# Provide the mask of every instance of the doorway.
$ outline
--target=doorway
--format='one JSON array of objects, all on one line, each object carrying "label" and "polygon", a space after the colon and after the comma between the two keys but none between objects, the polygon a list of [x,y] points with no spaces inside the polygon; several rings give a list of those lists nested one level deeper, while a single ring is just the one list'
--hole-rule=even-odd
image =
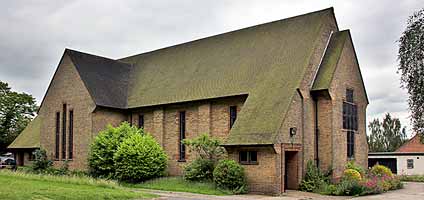
[{"label": "doorway", "polygon": [[18,161],[17,165],[20,166],[24,166],[24,152],[18,152],[18,156],[16,157],[18,157]]},{"label": "doorway", "polygon": [[285,156],[284,154],[285,159],[284,172],[284,190],[291,189],[295,190],[298,189],[298,151],[285,151]]}]

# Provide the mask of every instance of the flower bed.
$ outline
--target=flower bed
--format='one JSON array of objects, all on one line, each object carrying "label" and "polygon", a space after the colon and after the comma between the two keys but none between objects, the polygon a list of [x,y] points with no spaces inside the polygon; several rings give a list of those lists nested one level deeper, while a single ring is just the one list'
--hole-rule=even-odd
[{"label": "flower bed", "polygon": [[308,169],[305,177],[300,186],[301,190],[329,195],[342,195],[357,196],[374,194],[378,194],[392,190],[403,188],[403,185],[399,177],[393,175],[391,171],[386,167],[380,165],[376,165],[368,171],[366,171],[353,163],[348,164],[340,181],[336,183],[331,183],[330,179],[331,172],[323,173],[318,170],[315,166],[309,166],[313,163],[308,163]]}]

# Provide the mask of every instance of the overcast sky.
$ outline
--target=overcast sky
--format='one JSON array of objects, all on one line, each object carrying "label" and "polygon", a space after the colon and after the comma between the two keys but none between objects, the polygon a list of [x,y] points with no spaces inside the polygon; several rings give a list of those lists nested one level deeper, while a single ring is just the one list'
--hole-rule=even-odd
[{"label": "overcast sky", "polygon": [[407,17],[424,6],[424,0],[372,0],[314,1],[300,0],[294,1],[272,0],[265,1],[261,0],[253,1],[244,0],[218,1],[183,0],[121,1],[51,0],[27,1],[15,0],[11,1],[3,1],[0,10],[0,80],[7,82],[13,89],[33,94],[39,105],[65,48],[69,48],[112,58],[119,58],[225,32],[318,10],[333,6],[340,29],[350,29],[358,57],[370,102],[367,112],[369,121],[388,112],[401,119],[402,123],[410,129],[406,92],[400,88],[399,76],[397,72],[397,40],[405,28]]}]

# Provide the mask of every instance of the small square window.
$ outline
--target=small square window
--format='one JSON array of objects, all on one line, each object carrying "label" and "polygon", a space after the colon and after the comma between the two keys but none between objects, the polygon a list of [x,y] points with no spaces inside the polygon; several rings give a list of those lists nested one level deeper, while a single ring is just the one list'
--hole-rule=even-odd
[{"label": "small square window", "polygon": [[257,164],[258,160],[257,162],[257,152],[255,151],[240,151],[239,154],[239,160],[241,164]]},{"label": "small square window", "polygon": [[409,169],[413,169],[414,167],[414,160],[412,159],[407,159],[407,168]]},{"label": "small square window", "polygon": [[257,163],[257,152],[256,151],[252,151],[251,153],[250,151],[250,161],[253,163]]},{"label": "small square window", "polygon": [[240,152],[240,162],[244,162],[247,163],[248,161],[247,153],[245,150],[244,152]]}]

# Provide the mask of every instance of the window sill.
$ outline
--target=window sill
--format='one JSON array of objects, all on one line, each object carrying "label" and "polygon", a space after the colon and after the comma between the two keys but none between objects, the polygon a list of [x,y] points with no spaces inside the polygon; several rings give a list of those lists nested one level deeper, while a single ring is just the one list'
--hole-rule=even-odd
[{"label": "window sill", "polygon": [[259,163],[257,162],[253,162],[249,163],[245,162],[240,162],[241,165],[259,165]]},{"label": "window sill", "polygon": [[186,162],[186,160],[177,160],[177,162]]}]

